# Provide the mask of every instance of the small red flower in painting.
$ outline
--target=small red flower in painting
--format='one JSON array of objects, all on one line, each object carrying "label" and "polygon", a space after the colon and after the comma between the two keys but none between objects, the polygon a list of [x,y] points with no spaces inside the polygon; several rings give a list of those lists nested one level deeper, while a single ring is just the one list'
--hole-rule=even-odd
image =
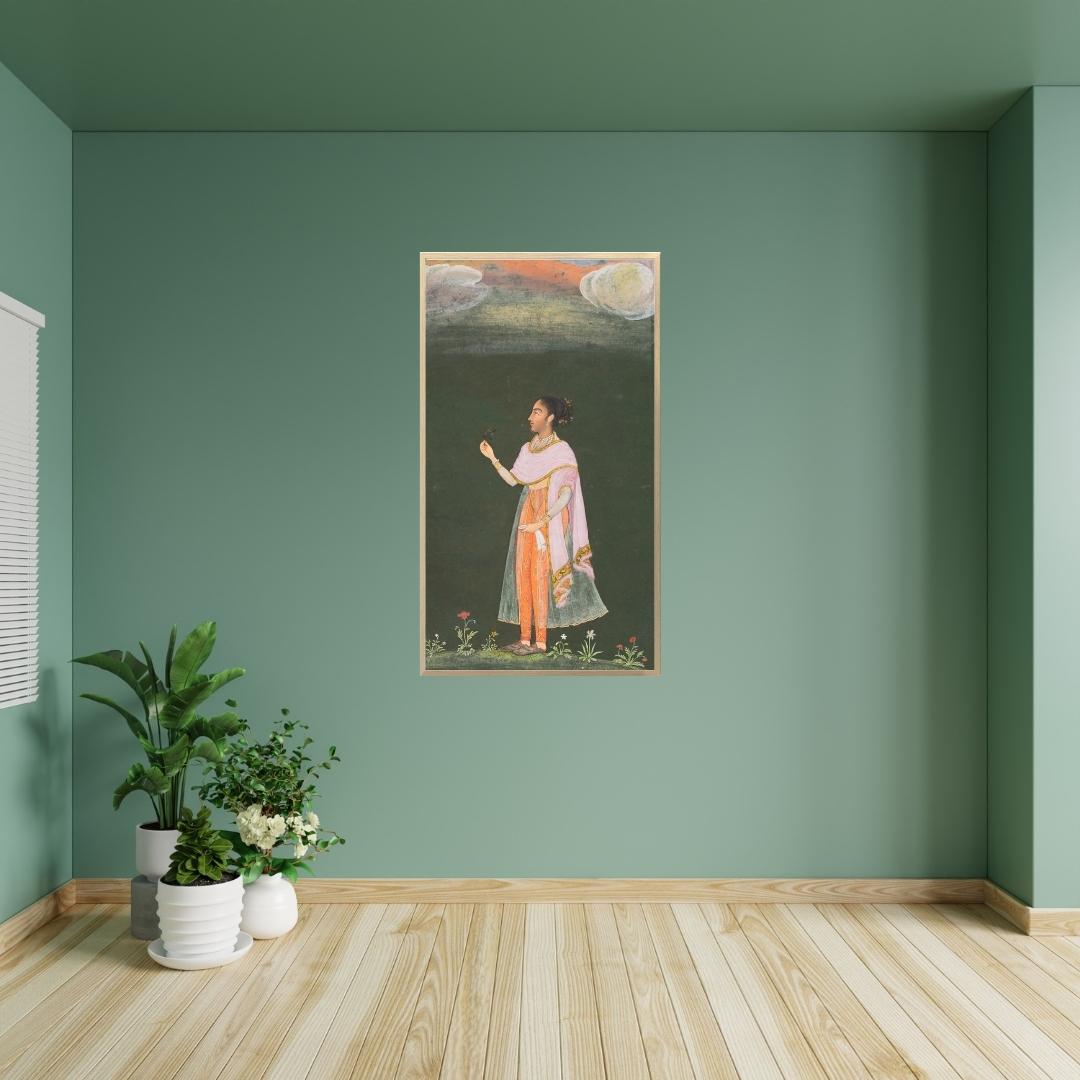
[{"label": "small red flower in painting", "polygon": [[637,640],[636,636],[632,636],[628,639],[631,645],[635,645]]},{"label": "small red flower in painting", "polygon": [[618,651],[623,651],[624,647],[624,646],[620,643],[616,645],[617,652]]},{"label": "small red flower in painting", "polygon": [[470,616],[471,612],[464,610],[458,613],[457,618],[463,621],[467,620]]}]

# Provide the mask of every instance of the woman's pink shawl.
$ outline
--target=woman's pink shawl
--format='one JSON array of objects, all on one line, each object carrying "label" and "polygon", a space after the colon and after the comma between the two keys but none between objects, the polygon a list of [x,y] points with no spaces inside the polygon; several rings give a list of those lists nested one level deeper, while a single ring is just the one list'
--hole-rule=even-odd
[{"label": "woman's pink shawl", "polygon": [[576,458],[570,446],[558,438],[553,444],[535,453],[527,442],[520,450],[510,474],[522,485],[533,485],[548,477],[547,504],[550,513],[562,490],[569,488],[572,495],[566,509],[570,515],[564,532],[563,514],[555,514],[548,524],[553,588],[556,605],[560,607],[566,603],[571,588],[573,571],[579,571],[594,579],[584,502]]}]

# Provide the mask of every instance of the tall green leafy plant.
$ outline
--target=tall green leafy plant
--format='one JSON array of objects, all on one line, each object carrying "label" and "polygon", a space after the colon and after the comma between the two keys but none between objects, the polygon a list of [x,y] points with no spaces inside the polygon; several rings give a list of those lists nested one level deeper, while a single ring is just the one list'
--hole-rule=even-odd
[{"label": "tall green leafy plant", "polygon": [[207,621],[194,628],[177,647],[177,627],[172,626],[163,668],[159,674],[146,644],[139,643],[142,659],[127,651],[113,650],[76,658],[73,662],[105,670],[123,681],[138,699],[142,717],[108,697],[88,692],[79,696],[105,706],[122,716],[145,753],[146,761],[133,764],[112,797],[115,810],[131,792],[144,791],[152,801],[159,829],[177,828],[185,801],[187,768],[194,757],[213,763],[221,760],[226,748],[226,740],[240,730],[240,718],[232,711],[209,717],[198,714],[199,707],[226,685],[246,673],[238,666],[208,676],[200,673],[212,653],[216,639],[216,622]]}]

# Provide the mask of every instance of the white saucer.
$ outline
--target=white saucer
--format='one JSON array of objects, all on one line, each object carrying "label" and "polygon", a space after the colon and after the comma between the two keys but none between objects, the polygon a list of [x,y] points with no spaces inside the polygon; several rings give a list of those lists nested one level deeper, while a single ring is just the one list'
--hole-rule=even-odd
[{"label": "white saucer", "polygon": [[250,950],[254,939],[248,934],[240,930],[233,952],[225,956],[208,962],[201,960],[166,956],[161,937],[151,942],[147,948],[148,954],[159,964],[168,968],[184,970],[198,970],[224,966],[238,960]]}]

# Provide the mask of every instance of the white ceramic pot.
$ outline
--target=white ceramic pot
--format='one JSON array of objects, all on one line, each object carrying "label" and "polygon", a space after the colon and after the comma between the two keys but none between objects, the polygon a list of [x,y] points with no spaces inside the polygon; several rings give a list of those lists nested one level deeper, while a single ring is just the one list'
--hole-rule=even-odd
[{"label": "white ceramic pot", "polygon": [[264,873],[244,888],[243,913],[240,929],[258,939],[281,937],[296,925],[298,918],[297,898],[293,885],[279,873],[271,874]]},{"label": "white ceramic pot", "polygon": [[244,889],[242,878],[238,876],[230,880],[210,885],[174,885],[159,881],[157,888],[158,915],[163,950],[166,956],[186,961],[191,965],[214,966],[234,952],[239,935]]},{"label": "white ceramic pot", "polygon": [[175,829],[159,829],[155,822],[137,825],[135,832],[135,860],[137,873],[155,882],[168,871],[172,854],[178,840],[179,832]]}]

